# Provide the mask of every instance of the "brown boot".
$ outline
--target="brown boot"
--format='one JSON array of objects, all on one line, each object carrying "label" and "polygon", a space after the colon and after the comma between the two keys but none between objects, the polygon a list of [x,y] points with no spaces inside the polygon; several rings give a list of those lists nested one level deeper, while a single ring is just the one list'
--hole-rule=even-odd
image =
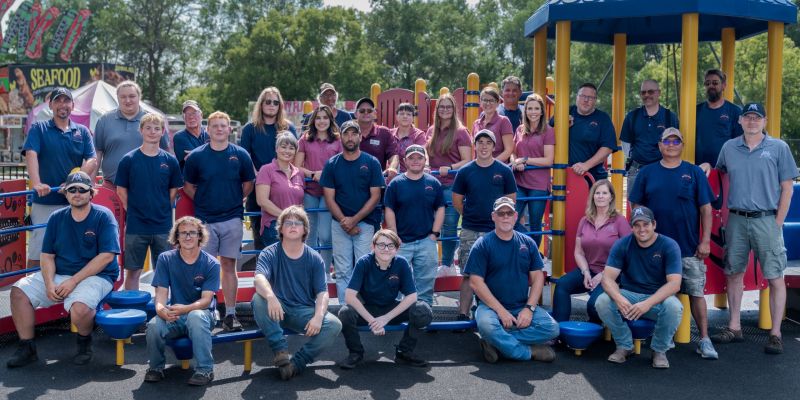
[{"label": "brown boot", "polygon": [[290,358],[291,358],[287,350],[283,350],[281,351],[276,352],[273,360],[273,364],[277,367],[281,367],[285,366],[290,363]]}]

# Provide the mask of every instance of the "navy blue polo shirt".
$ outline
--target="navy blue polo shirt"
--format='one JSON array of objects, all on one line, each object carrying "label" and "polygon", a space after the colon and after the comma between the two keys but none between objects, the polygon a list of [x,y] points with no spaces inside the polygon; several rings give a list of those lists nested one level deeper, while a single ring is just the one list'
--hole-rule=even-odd
[{"label": "navy blue polo shirt", "polygon": [[427,173],[417,180],[411,179],[404,173],[399,175],[389,183],[384,196],[384,205],[395,213],[398,234],[403,242],[407,243],[419,240],[428,236],[432,229],[435,214],[438,209],[445,206],[442,186],[438,179]]},{"label": "navy blue polo shirt", "polygon": [[478,232],[489,232],[495,228],[491,216],[494,201],[500,197],[515,193],[517,189],[513,173],[509,167],[496,160],[488,167],[480,167],[475,159],[458,170],[452,189],[453,192],[464,196],[462,223],[462,227]]},{"label": "navy blue polo shirt", "polygon": [[[347,161],[342,152],[328,159],[323,169],[320,181],[321,187],[335,190],[335,201],[345,216],[350,217],[355,216],[370,198],[370,188],[376,187],[380,188],[384,187],[385,183],[382,173],[382,169],[376,158],[361,150],[359,158],[353,161]],[[380,222],[380,211],[376,209],[364,218],[363,222],[374,225]]]},{"label": "navy blue polo shirt", "polygon": [[[85,126],[70,121],[68,131],[63,131],[56,126],[53,119],[46,121],[33,122],[23,145],[23,156],[28,149],[37,153],[40,181],[52,187],[61,185],[72,169],[81,167],[84,160],[96,157],[92,136]],[[51,205],[69,204],[63,195],[56,192],[52,192],[43,198],[33,193],[33,203]]]},{"label": "navy blue polo shirt", "polygon": [[[191,304],[200,299],[203,291],[217,292],[220,287],[220,264],[216,258],[201,250],[197,259],[194,263],[188,264],[181,258],[178,248],[159,254],[151,286],[170,289],[170,304],[179,304],[186,305]],[[208,309],[212,310],[216,307],[213,299]]]},{"label": "navy blue polo shirt", "polygon": [[522,107],[518,105],[517,109],[513,110],[507,110],[502,104],[498,106],[497,111],[498,114],[507,117],[511,123],[513,128],[513,131],[516,132],[518,127],[522,124]]},{"label": "navy blue polo shirt", "polygon": [[195,136],[185,129],[177,132],[173,137],[173,147],[176,158],[178,159],[181,170],[183,170],[185,162],[185,159],[192,150],[209,142],[210,138],[205,128],[201,127],[199,136]]},{"label": "navy blue polo shirt", "polygon": [[361,257],[356,263],[347,288],[357,291],[364,304],[376,305],[383,307],[395,304],[399,292],[406,296],[417,292],[414,281],[412,271],[406,259],[397,255],[386,270],[382,270],[377,263],[374,253],[370,253]]},{"label": "navy blue polo shirt", "polygon": [[[577,112],[577,106],[570,106],[569,114],[573,117],[573,124],[569,129],[568,161],[569,165],[589,160],[602,147],[607,147],[613,151],[617,150],[616,136],[613,124],[608,114],[596,108],[590,115],[582,115]],[[602,162],[588,171],[596,180],[607,178],[608,174]],[[551,118],[549,124],[554,127],[554,119]]]},{"label": "navy blue polo shirt", "polygon": [[629,194],[629,201],[634,204],[644,205],[653,211],[657,223],[656,231],[673,239],[677,242],[680,248],[682,257],[693,256],[700,241],[700,220],[699,207],[710,203],[714,197],[704,172],[697,166],[683,160],[677,168],[667,168],[659,163],[648,165],[641,169]]},{"label": "navy blue polo shirt", "polygon": [[127,189],[127,208],[125,234],[139,234],[143,235],[164,234],[168,233],[172,226],[172,205],[170,199],[170,189],[179,188],[183,185],[183,179],[177,159],[165,151],[160,149],[156,156],[147,156],[140,149],[136,149],[123,156],[119,164],[116,176],[116,185]]},{"label": "navy blue polo shirt", "polygon": [[[250,154],[253,163],[256,170],[260,170],[261,166],[271,163],[276,157],[276,150],[277,128],[275,124],[264,125],[262,129],[256,128],[254,124],[250,122],[243,127],[239,145]],[[297,133],[294,125],[290,123],[287,129],[297,138]]]},{"label": "navy blue polo shirt", "polygon": [[243,183],[255,181],[255,172],[249,154],[239,146],[229,143],[226,149],[219,151],[213,150],[210,144],[206,144],[192,151],[186,161],[184,172],[185,181],[196,186],[196,192],[194,198],[195,213],[196,217],[207,223],[221,222],[243,217]]},{"label": "navy blue polo shirt", "polygon": [[529,291],[529,273],[543,269],[543,263],[535,241],[526,235],[514,231],[511,240],[500,239],[493,230],[477,240],[473,246],[466,266],[465,273],[482,277],[494,297],[508,310],[518,309],[527,303]]},{"label": "navy blue polo shirt", "polygon": [[620,140],[631,144],[631,158],[640,164],[646,165],[659,161],[662,157],[658,145],[663,131],[669,127],[673,127],[677,128],[679,125],[678,117],[670,110],[660,106],[656,114],[652,116],[647,115],[646,107],[642,106],[629,112],[626,116],[623,123],[620,135]]},{"label": "navy blue polo shirt", "polygon": [[667,282],[666,276],[672,274],[682,275],[681,253],[678,244],[672,239],[664,235],[659,234],[655,241],[651,246],[644,248],[639,245],[632,234],[617,240],[610,250],[606,265],[621,270],[619,281],[620,287],[626,290],[642,294],[652,295]]},{"label": "navy blue polo shirt", "polygon": [[730,139],[735,138],[743,134],[742,128],[739,122],[739,117],[742,111],[740,107],[726,100],[721,107],[716,109],[712,109],[708,106],[708,102],[704,102],[697,105],[696,112],[696,133],[695,164],[699,165],[703,163],[708,163],[712,166],[716,165],[718,157],[723,145]]},{"label": "navy blue polo shirt", "polygon": [[[73,219],[70,205],[52,213],[48,221],[42,246],[42,253],[55,255],[56,274],[72,276],[76,274],[100,253],[120,253],[118,225],[112,214],[106,207],[90,204],[91,208],[86,218],[82,221],[78,222]],[[113,283],[119,276],[119,266],[115,255],[109,264],[96,275]]]},{"label": "navy blue polo shirt", "polygon": [[320,255],[310,247],[304,244],[304,253],[297,259],[293,259],[287,256],[283,250],[280,241],[263,249],[257,259],[255,275],[262,274],[270,284],[276,297],[284,304],[293,307],[299,306],[314,307],[317,294],[327,291],[325,264]]}]

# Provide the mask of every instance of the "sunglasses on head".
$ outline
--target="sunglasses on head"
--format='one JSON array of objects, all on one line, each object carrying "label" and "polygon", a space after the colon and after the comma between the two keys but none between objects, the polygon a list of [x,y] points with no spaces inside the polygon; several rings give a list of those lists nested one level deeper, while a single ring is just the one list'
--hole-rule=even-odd
[{"label": "sunglasses on head", "polygon": [[282,103],[278,100],[265,100],[264,99],[263,104],[268,105],[278,106]]},{"label": "sunglasses on head", "polygon": [[73,194],[77,193],[84,194],[90,191],[91,190],[80,187],[74,187],[74,186],[67,189],[66,190],[68,193]]}]

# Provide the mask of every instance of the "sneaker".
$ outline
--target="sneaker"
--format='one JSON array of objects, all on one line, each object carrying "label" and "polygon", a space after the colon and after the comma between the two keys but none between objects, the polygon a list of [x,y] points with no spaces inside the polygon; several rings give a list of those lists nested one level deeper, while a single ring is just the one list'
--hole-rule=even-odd
[{"label": "sneaker", "polygon": [[242,326],[234,314],[227,314],[223,319],[222,323],[222,327],[225,332],[235,332],[242,331]]},{"label": "sneaker", "polygon": [[282,380],[287,381],[293,378],[297,373],[297,371],[293,363],[292,364],[291,362],[284,366],[279,368],[279,370],[280,376]]},{"label": "sneaker", "polygon": [[715,343],[724,344],[739,342],[743,342],[744,340],[742,330],[733,330],[727,327],[725,327],[715,334],[710,337],[711,341]]},{"label": "sneaker", "polygon": [[632,349],[631,350],[620,348],[618,348],[606,359],[610,362],[620,364],[626,362],[628,357],[634,353]]},{"label": "sneaker", "polygon": [[145,382],[158,382],[164,379],[165,378],[165,374],[162,370],[152,369],[148,369],[146,372],[144,379]]},{"label": "sneaker", "polygon": [[[471,321],[471,319],[468,315],[459,313],[456,318],[456,321]],[[462,333],[466,332],[466,329],[455,329],[451,332],[458,333]]]},{"label": "sneaker", "polygon": [[484,359],[489,363],[496,363],[499,359],[499,354],[496,348],[484,339],[480,339],[480,344],[482,351]]},{"label": "sneaker", "polygon": [[768,342],[764,348],[765,353],[770,354],[783,354],[783,349],[782,338],[775,335],[770,335]]},{"label": "sneaker", "polygon": [[428,362],[421,358],[412,351],[402,351],[399,349],[397,349],[395,355],[395,362],[401,362],[406,363],[414,367],[428,367]]},{"label": "sneaker", "polygon": [[93,359],[92,340],[92,335],[82,336],[78,333],[77,338],[78,350],[77,354],[73,358],[73,363],[77,365],[86,365]]},{"label": "sneaker", "polygon": [[291,362],[290,361],[290,357],[291,358],[287,350],[284,350],[276,352],[273,360],[273,364],[277,367],[281,367],[286,365]]},{"label": "sneaker", "polygon": [[362,362],[363,358],[363,354],[351,352],[346,359],[338,362],[338,366],[343,369],[347,369],[347,370],[355,368],[358,364]]},{"label": "sneaker", "polygon": [[189,385],[196,386],[204,386],[213,381],[214,377],[213,372],[200,372],[196,371],[187,382]]},{"label": "sneaker", "polygon": [[38,360],[38,357],[35,345],[33,340],[20,340],[17,349],[11,358],[7,362],[7,368],[15,368],[24,366]]},{"label": "sneaker", "polygon": [[555,352],[551,346],[547,345],[532,345],[531,350],[532,360],[544,362],[553,362],[556,356]]},{"label": "sneaker", "polygon": [[718,354],[713,345],[710,338],[704,338],[699,342],[696,350],[697,354],[700,354],[703,359],[707,359],[714,360],[718,359]]},{"label": "sneaker", "polygon": [[653,351],[652,356],[652,367],[658,369],[665,369],[669,368],[669,362],[667,358],[666,353],[662,352],[657,352]]}]

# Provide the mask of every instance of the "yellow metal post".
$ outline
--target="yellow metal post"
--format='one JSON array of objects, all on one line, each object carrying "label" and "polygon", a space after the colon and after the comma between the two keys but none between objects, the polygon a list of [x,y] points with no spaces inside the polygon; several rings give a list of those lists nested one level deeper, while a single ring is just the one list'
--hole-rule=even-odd
[{"label": "yellow metal post", "polygon": [[677,343],[690,343],[691,339],[691,309],[688,295],[684,294],[678,294],[678,299],[680,300],[683,307],[683,312],[681,318],[681,320],[673,340]]},{"label": "yellow metal post", "polygon": [[144,264],[144,272],[147,272],[151,270],[151,253],[149,247],[148,250],[147,249],[146,254]]},{"label": "yellow metal post", "polygon": [[[613,77],[612,114],[612,121],[615,127],[617,138],[617,146],[620,145],[619,137],[624,119],[625,113],[626,77],[626,34],[619,33],[614,35]],[[613,152],[612,159],[612,169],[619,171],[624,169],[624,155],[621,151]],[[612,184],[616,193],[623,194],[623,175],[614,172],[611,176]],[[615,200],[616,209],[623,210],[623,199],[628,196],[618,195]]]},{"label": "yellow metal post", "polygon": [[759,295],[759,318],[758,327],[761,329],[768,330],[772,329],[772,323],[770,305],[770,301],[769,297],[770,291],[769,287],[760,290]]},{"label": "yellow metal post", "polygon": [[[568,164],[569,128],[570,87],[570,65],[571,25],[570,21],[558,21],[556,25],[556,62],[555,79],[556,83],[555,92],[556,97],[555,116],[555,126],[556,142],[554,163],[564,165]],[[552,242],[552,270],[554,278],[564,275],[565,261],[565,239],[563,235],[554,235]],[[565,231],[565,201],[552,201],[553,215],[552,230]],[[553,185],[557,187],[564,187],[566,183],[566,168],[555,168],[553,173],[554,181]],[[553,190],[553,196],[566,196],[566,190]]]},{"label": "yellow metal post", "polygon": [[[419,94],[427,91],[427,85],[425,80],[420,78],[415,81],[414,98],[413,103],[419,111]],[[414,121],[415,126],[419,126],[419,116],[415,114]]]},{"label": "yellow metal post", "polygon": [[244,371],[249,373],[252,369],[252,340],[244,341]]},{"label": "yellow metal post", "polygon": [[190,360],[181,360],[181,369],[186,370],[188,370],[190,365]]},{"label": "yellow metal post", "polygon": [[474,121],[478,119],[479,111],[479,95],[480,79],[477,73],[470,73],[467,78],[467,83],[466,108],[464,118],[464,123],[468,130],[473,126]]},{"label": "yellow metal post", "polygon": [[641,354],[641,346],[643,339],[634,339],[634,354],[639,355]]},{"label": "yellow metal post", "polygon": [[533,41],[534,45],[533,58],[533,88],[534,92],[544,95],[546,92],[546,76],[547,54],[547,31],[543,28],[535,33]]},{"label": "yellow metal post", "polygon": [[694,162],[696,134],[695,122],[696,118],[698,41],[699,17],[698,13],[688,13],[682,15],[682,54],[680,100],[680,130],[684,138],[683,160]]},{"label": "yellow metal post", "polygon": [[784,23],[771,21],[768,25],[767,89],[765,106],[767,115],[767,124],[766,129],[772,137],[779,138],[781,134],[780,129],[781,110],[783,51],[784,29]]},{"label": "yellow metal post", "polygon": [[303,113],[306,114],[310,114],[313,110],[314,109],[312,101],[304,101],[303,104]]},{"label": "yellow metal post", "polygon": [[441,89],[440,87],[439,94],[440,96],[451,93],[450,92],[450,89],[446,87],[442,87]]},{"label": "yellow metal post", "polygon": [[123,339],[117,339],[116,342],[116,366],[120,366],[124,365],[124,344],[125,340]]},{"label": "yellow metal post", "polygon": [[370,93],[370,97],[373,102],[376,106],[377,108],[378,104],[378,98],[381,92],[381,88],[380,84],[376,83],[371,84]]},{"label": "yellow metal post", "polygon": [[723,28],[722,31],[721,41],[722,45],[721,54],[722,62],[722,70],[726,76],[726,88],[723,94],[725,99],[729,101],[734,101],[735,79],[735,45],[736,41],[734,28]]}]

